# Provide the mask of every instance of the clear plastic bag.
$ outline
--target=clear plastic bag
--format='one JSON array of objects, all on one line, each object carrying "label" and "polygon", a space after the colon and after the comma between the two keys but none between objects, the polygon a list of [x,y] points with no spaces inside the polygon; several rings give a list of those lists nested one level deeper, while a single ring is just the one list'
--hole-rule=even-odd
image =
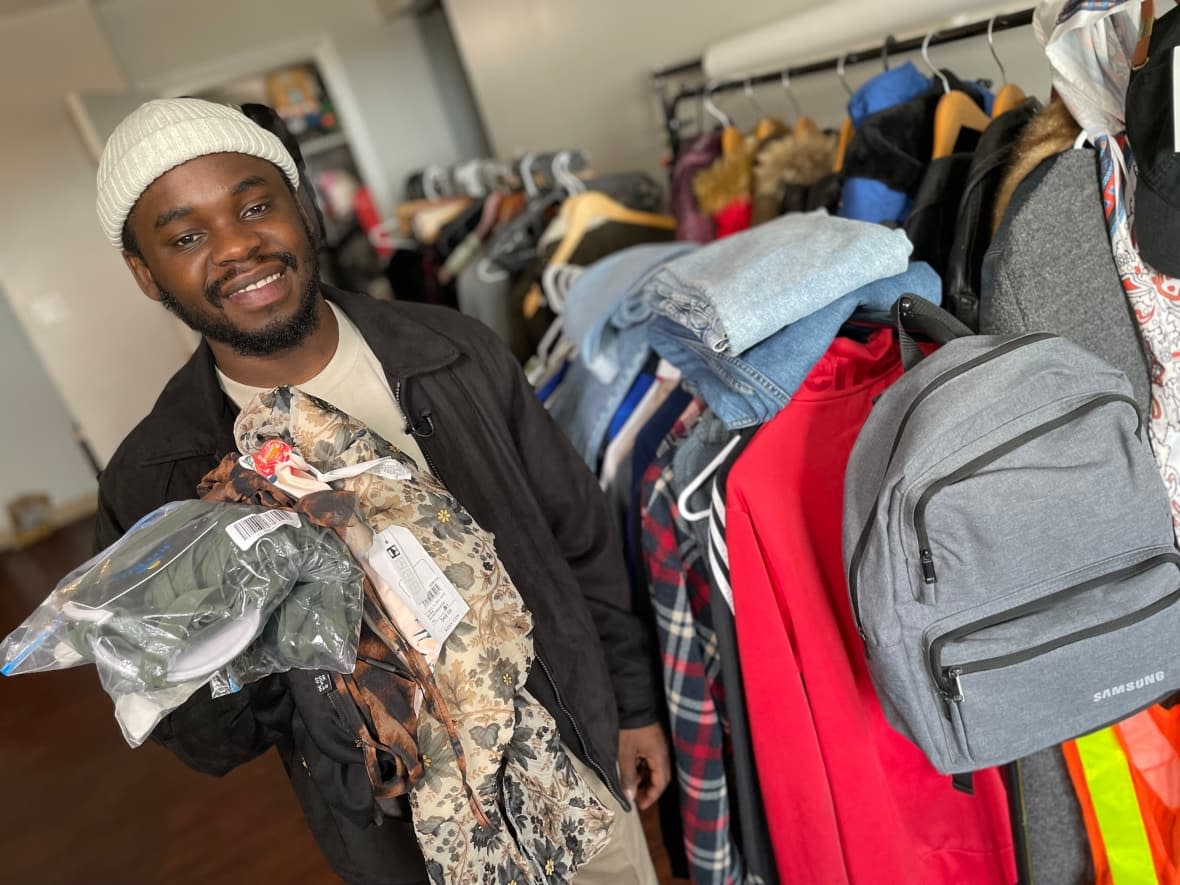
[{"label": "clear plastic bag", "polygon": [[244,505],[187,501],[165,505],[140,521],[118,542],[67,576],[38,609],[0,645],[0,673],[7,676],[95,663],[102,685],[115,701],[116,717],[129,744],[138,746],[164,716],[211,680],[215,697],[270,674],[296,668],[353,671],[361,622],[362,574],[341,540],[331,531],[312,526],[291,512]]}]

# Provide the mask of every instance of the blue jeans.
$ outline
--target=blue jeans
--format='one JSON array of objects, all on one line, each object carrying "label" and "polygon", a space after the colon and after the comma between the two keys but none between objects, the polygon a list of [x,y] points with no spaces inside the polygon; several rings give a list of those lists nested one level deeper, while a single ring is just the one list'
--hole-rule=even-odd
[{"label": "blue jeans", "polygon": [[901,294],[915,294],[937,304],[941,301],[941,279],[926,263],[914,261],[905,273],[873,282],[796,321],[738,356],[715,350],[687,328],[663,316],[656,316],[650,327],[650,339],[654,350],[682,371],[685,380],[696,389],[719,418],[732,430],[767,422],[783,408],[834,339],[843,324],[859,309],[886,312]]}]

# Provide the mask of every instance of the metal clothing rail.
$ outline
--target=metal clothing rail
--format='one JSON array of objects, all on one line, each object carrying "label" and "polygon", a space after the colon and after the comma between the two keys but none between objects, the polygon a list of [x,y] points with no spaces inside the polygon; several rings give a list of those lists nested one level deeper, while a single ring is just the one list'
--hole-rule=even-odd
[{"label": "metal clothing rail", "polygon": [[[669,145],[674,154],[678,148],[681,123],[677,115],[678,106],[683,101],[760,85],[824,71],[842,69],[844,65],[883,60],[887,63],[890,56],[922,49],[925,39],[923,35],[901,40],[888,36],[881,45],[749,77],[709,84],[683,85],[673,93],[668,90],[668,80],[702,71],[702,62],[700,58],[652,70],[651,76],[662,105]],[[930,38],[928,46],[936,46],[985,35],[991,25],[993,33],[1031,25],[1034,9],[1029,9],[937,31]]]}]

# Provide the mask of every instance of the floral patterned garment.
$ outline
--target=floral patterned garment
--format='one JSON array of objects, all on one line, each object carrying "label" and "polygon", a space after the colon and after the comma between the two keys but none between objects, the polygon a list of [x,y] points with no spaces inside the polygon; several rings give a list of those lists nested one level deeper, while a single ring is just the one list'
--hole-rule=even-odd
[{"label": "floral patterned garment", "polygon": [[409,479],[396,479],[373,472],[331,482],[333,488],[354,493],[362,516],[375,533],[395,525],[409,530],[470,607],[442,647],[431,672],[447,716],[435,717],[431,703],[418,718],[417,737],[422,774],[410,790],[414,825],[432,882],[465,885],[479,883],[563,883],[607,844],[614,816],[571,765],[551,714],[523,688],[533,661],[532,618],[495,552],[494,541],[431,474],[419,470],[414,461],[366,427],[322,401],[293,388],[279,388],[255,398],[240,414],[234,432],[241,453],[252,454],[270,438],[292,445],[315,469],[326,472],[383,458],[398,460],[407,468]]},{"label": "floral patterned garment", "polygon": [[1136,58],[1142,60],[1149,29],[1144,26],[1151,19],[1140,0],[1040,0],[1033,25],[1053,69],[1053,85],[1091,143],[1098,149],[1103,203],[1114,260],[1148,357],[1152,398],[1148,427],[1153,454],[1170,496],[1174,529],[1180,538],[1180,348],[1180,281],[1150,267],[1140,256],[1134,233],[1135,197],[1138,169],[1125,134],[1125,97]]}]

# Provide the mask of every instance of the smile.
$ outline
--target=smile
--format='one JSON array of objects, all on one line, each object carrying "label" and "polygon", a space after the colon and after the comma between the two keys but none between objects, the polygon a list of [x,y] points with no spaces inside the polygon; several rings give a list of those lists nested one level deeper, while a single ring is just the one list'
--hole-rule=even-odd
[{"label": "smile", "polygon": [[226,301],[240,309],[260,309],[282,300],[290,294],[289,276],[286,269],[282,269],[239,286],[228,293]]},{"label": "smile", "polygon": [[283,274],[282,270],[235,290],[230,293],[230,297],[260,289],[278,280]]}]

